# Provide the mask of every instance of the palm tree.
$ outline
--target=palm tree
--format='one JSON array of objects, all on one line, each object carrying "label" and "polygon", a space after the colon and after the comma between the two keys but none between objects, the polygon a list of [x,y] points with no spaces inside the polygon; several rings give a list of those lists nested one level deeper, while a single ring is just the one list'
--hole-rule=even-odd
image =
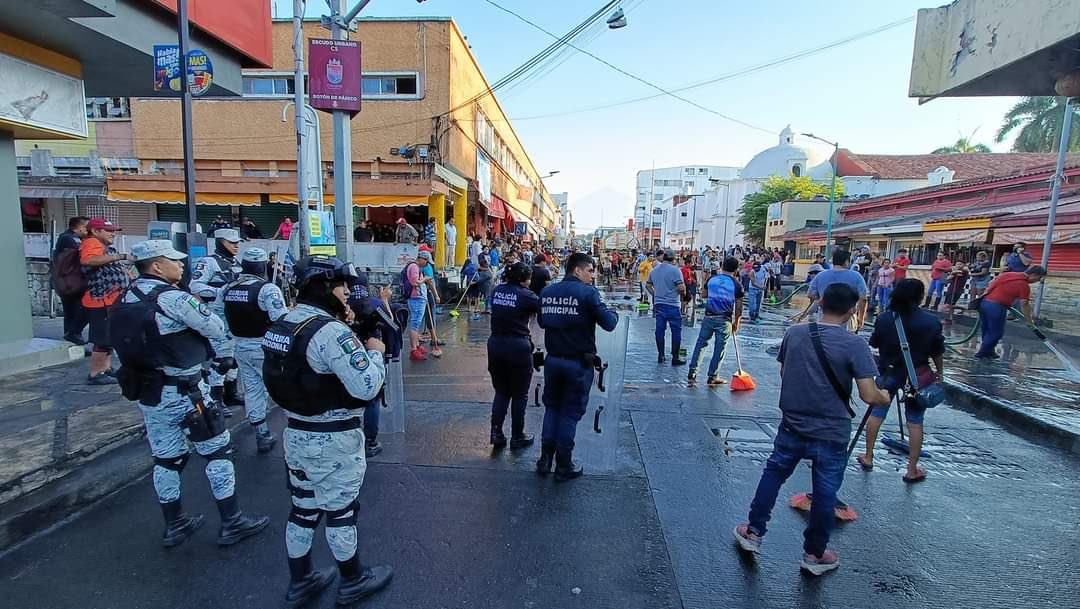
[{"label": "palm tree", "polygon": [[987,146],[981,143],[973,144],[971,140],[975,134],[973,132],[971,136],[961,137],[952,145],[938,148],[933,150],[931,154],[959,154],[982,153],[990,153],[991,149]]},{"label": "palm tree", "polygon": [[[1024,97],[1005,114],[1002,124],[995,137],[996,142],[1003,142],[1014,130],[1020,129],[1011,150],[1018,152],[1056,152],[1059,144],[1064,114],[1065,97]],[[1068,149],[1072,151],[1080,151],[1080,112],[1074,108],[1074,127],[1071,132]]]}]

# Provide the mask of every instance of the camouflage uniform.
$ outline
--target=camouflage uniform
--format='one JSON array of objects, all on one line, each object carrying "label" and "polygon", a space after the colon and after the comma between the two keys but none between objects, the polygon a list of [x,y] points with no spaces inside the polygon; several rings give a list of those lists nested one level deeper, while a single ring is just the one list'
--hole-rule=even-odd
[{"label": "camouflage uniform", "polygon": [[[207,256],[198,260],[195,264],[192,271],[190,285],[191,292],[209,305],[211,311],[222,320],[231,349],[234,340],[228,329],[228,325],[225,321],[223,296],[226,285],[236,280],[241,271],[238,260],[224,257],[220,255],[214,256]],[[223,375],[211,368],[208,379],[211,388],[225,387],[226,381],[232,382],[238,378],[238,370],[234,369]],[[224,269],[218,256],[230,266]],[[232,229],[225,229],[217,232],[222,233],[227,231],[236,232]]]}]

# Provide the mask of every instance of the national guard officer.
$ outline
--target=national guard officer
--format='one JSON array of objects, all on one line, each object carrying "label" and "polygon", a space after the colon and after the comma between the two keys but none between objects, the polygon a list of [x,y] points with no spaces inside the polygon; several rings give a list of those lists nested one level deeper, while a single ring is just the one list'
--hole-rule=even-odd
[{"label": "national guard officer", "polygon": [[241,256],[241,273],[237,280],[226,287],[223,295],[225,319],[235,340],[235,352],[245,395],[246,414],[255,431],[257,453],[266,453],[273,449],[276,441],[266,421],[267,411],[267,392],[262,379],[263,353],[261,343],[264,334],[271,324],[288,313],[281,289],[267,280],[266,270],[269,259],[268,253],[260,248],[248,248]]},{"label": "national guard officer", "polygon": [[139,402],[154,460],[153,481],[167,524],[162,544],[168,547],[180,544],[204,522],[203,515],[187,516],[181,510],[181,473],[189,458],[190,444],[207,462],[205,471],[221,515],[218,545],[230,545],[264,530],[270,519],[243,515],[236,500],[234,467],[227,454],[230,438],[217,405],[207,400],[208,388],[202,377],[202,365],[212,356],[214,367],[222,372],[234,367],[232,347],[227,339],[222,320],[212,313],[207,305],[176,285],[182,277],[184,254],[174,250],[169,240],[149,240],[133,245],[132,252],[140,275],[127,291],[110,322],[121,367],[117,375],[125,397]]},{"label": "national guard officer", "polygon": [[545,331],[545,344],[548,354],[545,365],[543,402],[545,406],[541,456],[537,463],[537,472],[544,475],[551,471],[553,458],[556,464],[555,479],[560,482],[582,476],[582,469],[571,461],[577,423],[585,413],[594,376],[594,365],[596,356],[595,325],[612,332],[618,323],[618,314],[602,302],[599,291],[592,286],[596,270],[592,259],[588,254],[577,252],[566,259],[564,279],[545,288],[541,294],[539,324]]},{"label": "national guard officer", "polygon": [[504,275],[506,281],[493,290],[491,300],[491,334],[487,343],[488,367],[496,394],[492,404],[490,442],[496,449],[506,446],[507,440],[503,432],[503,424],[509,406],[511,413],[511,437],[509,442],[511,450],[529,447],[534,441],[533,435],[524,433],[525,415],[532,375],[532,359],[533,347],[529,325],[530,318],[539,311],[539,297],[529,289],[533,269],[525,263],[518,262],[508,267]]},{"label": "national guard officer", "polygon": [[[214,253],[198,260],[193,267],[190,284],[191,292],[209,304],[211,311],[224,320],[225,318],[223,297],[226,285],[236,280],[242,270],[236,257],[242,238],[237,230],[229,228],[222,228],[214,231],[215,245]],[[211,368],[209,378],[212,399],[220,405],[224,416],[231,417],[231,413],[227,406],[245,404],[243,398],[239,393],[237,385],[238,372],[234,370],[223,376]],[[234,342],[226,321],[226,330],[229,342]]]},{"label": "national guard officer", "polygon": [[350,604],[386,586],[393,574],[390,566],[361,567],[357,552],[358,495],[366,472],[362,410],[371,406],[384,381],[383,342],[373,338],[363,344],[342,320],[347,319],[348,280],[357,276],[353,266],[327,256],[306,256],[294,266],[294,285],[298,293],[296,307],[267,330],[263,342],[265,356],[263,375],[270,396],[288,413],[288,424],[282,438],[293,505],[285,536],[291,578],[285,605],[295,608],[318,595],[335,577],[332,569],[313,571],[310,553],[315,531],[323,515],[327,516],[325,536],[342,578],[337,597],[338,605]]}]

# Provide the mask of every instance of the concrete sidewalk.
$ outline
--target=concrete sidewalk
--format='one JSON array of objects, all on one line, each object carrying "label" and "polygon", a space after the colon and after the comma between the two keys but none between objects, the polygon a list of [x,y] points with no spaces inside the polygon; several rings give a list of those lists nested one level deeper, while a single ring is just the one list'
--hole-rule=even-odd
[{"label": "concrete sidewalk", "polygon": [[[912,487],[901,482],[904,458],[879,449],[872,473],[850,464],[841,496],[859,512],[859,520],[837,528],[832,539],[844,566],[824,578],[808,578],[797,571],[805,516],[783,504],[789,495],[809,489],[809,468],[800,467],[781,493],[760,558],[749,562],[734,548],[730,532],[745,516],[778,422],[778,365],[765,350],[782,336],[781,316],[767,312],[762,325],[744,327],[740,341],[744,366],[759,384],[753,393],[685,385],[686,369],[656,364],[650,316],[632,319],[616,471],[560,485],[531,473],[538,445],[517,455],[487,446],[490,387],[483,353],[488,321],[440,320],[447,356],[408,367],[408,433],[380,436],[387,450],[371,462],[361,499],[360,548],[362,560],[394,563],[398,573],[387,591],[361,604],[365,607],[542,608],[873,607],[877,608],[1068,607],[1075,595],[1071,549],[1079,546],[1080,459],[1013,434],[994,423],[944,405],[927,415],[928,480]],[[287,580],[282,534],[290,503],[282,474],[280,448],[268,456],[255,456],[249,430],[242,428],[236,439],[239,498],[245,509],[271,515],[270,531],[227,550],[213,546],[216,518],[201,466],[184,471],[185,506],[208,514],[208,525],[186,544],[169,552],[160,549],[161,518],[149,479],[143,478],[87,508],[77,517],[0,556],[5,601],[15,607],[64,608],[279,607]],[[112,452],[113,457],[130,452],[149,466],[148,452],[140,441]],[[541,410],[529,408],[528,429],[536,433]],[[330,564],[320,532],[315,561]],[[692,350],[697,329],[687,328],[683,344]],[[720,374],[729,378],[735,367],[730,352]],[[332,607],[332,591],[312,606]],[[276,432],[283,425],[280,410],[271,419]],[[884,428],[895,436],[895,417]]]}]

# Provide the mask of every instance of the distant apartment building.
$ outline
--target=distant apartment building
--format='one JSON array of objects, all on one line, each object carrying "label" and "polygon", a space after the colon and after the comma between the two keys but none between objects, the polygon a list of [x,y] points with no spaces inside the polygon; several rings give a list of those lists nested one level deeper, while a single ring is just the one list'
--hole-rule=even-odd
[{"label": "distant apartment building", "polygon": [[723,181],[737,179],[740,168],[720,166],[695,165],[641,170],[637,172],[635,189],[636,195],[634,215],[634,224],[640,243],[666,243],[665,212],[671,209],[674,196],[704,193],[713,181]]}]

